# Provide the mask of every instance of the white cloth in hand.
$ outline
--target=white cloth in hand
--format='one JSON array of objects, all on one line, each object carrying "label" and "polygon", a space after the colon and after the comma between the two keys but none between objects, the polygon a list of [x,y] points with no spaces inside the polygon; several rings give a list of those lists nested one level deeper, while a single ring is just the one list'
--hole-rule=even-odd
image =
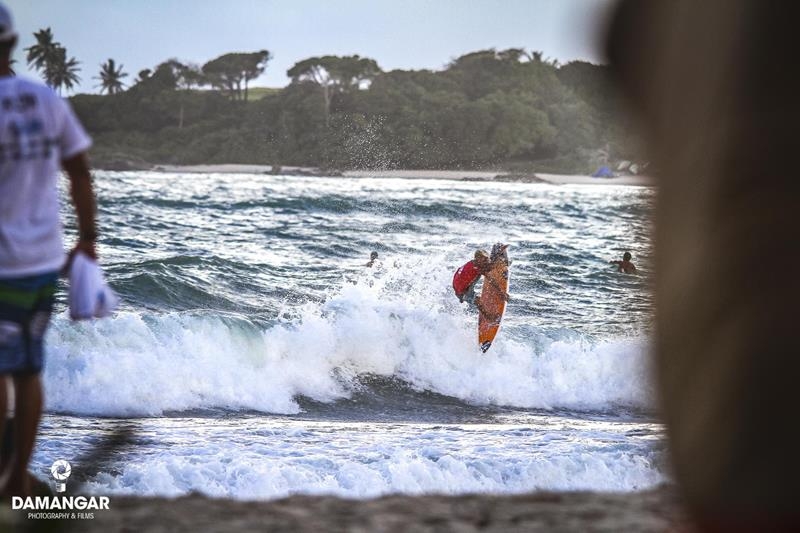
[{"label": "white cloth in hand", "polygon": [[69,298],[70,316],[72,320],[78,320],[107,317],[117,308],[120,299],[108,285],[97,262],[84,253],[79,251],[73,256],[69,277]]}]

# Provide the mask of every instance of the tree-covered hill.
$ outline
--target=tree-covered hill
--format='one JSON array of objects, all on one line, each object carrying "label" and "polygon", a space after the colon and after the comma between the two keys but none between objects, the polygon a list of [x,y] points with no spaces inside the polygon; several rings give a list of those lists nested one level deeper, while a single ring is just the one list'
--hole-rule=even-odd
[{"label": "tree-covered hill", "polygon": [[293,82],[283,89],[259,90],[248,98],[248,81],[266,66],[270,53],[228,54],[197,68],[171,60],[141,74],[129,89],[102,95],[78,95],[71,98],[74,107],[95,140],[94,159],[101,166],[150,163],[159,164],[241,163],[308,166],[337,169],[394,168],[503,168],[511,170],[592,171],[606,159],[633,159],[638,148],[603,67],[576,61],[562,66],[542,58],[542,53],[513,49],[477,51],[458,58],[441,71],[381,71],[376,62],[368,58],[327,56],[305,59],[287,71]]}]

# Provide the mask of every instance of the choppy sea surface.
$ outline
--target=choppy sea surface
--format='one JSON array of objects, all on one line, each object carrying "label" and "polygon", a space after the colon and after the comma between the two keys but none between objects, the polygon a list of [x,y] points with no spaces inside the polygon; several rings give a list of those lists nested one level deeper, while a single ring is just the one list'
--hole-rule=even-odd
[{"label": "choppy sea surface", "polygon": [[[123,303],[113,318],[72,324],[65,311],[63,290],[47,338],[46,409],[32,467],[44,479],[55,459],[71,461],[74,478],[92,493],[176,496],[193,492],[244,499],[269,499],[299,493],[365,498],[391,493],[512,493],[536,490],[642,490],[667,480],[663,428],[656,419],[647,352],[652,323],[650,218],[656,191],[643,187],[582,186],[405,179],[292,177],[244,174],[180,174],[137,172],[96,172],[101,263]],[[457,301],[450,286],[453,272],[477,250],[497,242],[510,243],[512,297],[498,338],[487,354],[478,349],[476,311]],[[132,441],[102,459],[85,457],[118,427],[129,428]],[[622,275],[607,263],[629,249],[642,275]],[[69,235],[75,234],[68,204],[63,207]],[[378,251],[380,265],[365,267],[372,250]]]}]

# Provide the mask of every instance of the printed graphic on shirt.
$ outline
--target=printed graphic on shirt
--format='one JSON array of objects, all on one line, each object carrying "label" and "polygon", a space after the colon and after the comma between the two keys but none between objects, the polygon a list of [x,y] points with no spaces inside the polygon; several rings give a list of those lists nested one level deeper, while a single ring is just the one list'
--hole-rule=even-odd
[{"label": "printed graphic on shirt", "polygon": [[0,165],[8,160],[16,162],[27,160],[48,159],[54,155],[57,144],[57,140],[46,136],[44,124],[39,116],[35,113],[38,103],[36,95],[32,93],[21,93],[17,95],[3,97],[0,102],[0,106],[7,117],[6,131],[2,138],[4,142],[0,143]]}]

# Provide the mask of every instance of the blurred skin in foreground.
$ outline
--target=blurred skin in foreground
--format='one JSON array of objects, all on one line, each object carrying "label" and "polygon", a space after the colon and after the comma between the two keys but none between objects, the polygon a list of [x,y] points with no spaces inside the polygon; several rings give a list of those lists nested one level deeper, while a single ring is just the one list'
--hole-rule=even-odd
[{"label": "blurred skin in foreground", "polygon": [[[800,4],[734,0],[625,2],[618,4],[606,43],[613,74],[641,126],[660,178],[655,226],[657,327],[655,347],[657,377],[675,477],[691,513],[703,531],[800,531],[800,503],[795,481],[800,478],[800,462],[796,443],[797,385],[800,380],[800,336],[797,332],[797,306],[800,301],[800,278],[791,270],[797,252],[799,180],[796,169],[800,137],[795,130],[800,122],[800,87],[796,73],[796,26]],[[790,267],[778,275],[773,266]]]}]

